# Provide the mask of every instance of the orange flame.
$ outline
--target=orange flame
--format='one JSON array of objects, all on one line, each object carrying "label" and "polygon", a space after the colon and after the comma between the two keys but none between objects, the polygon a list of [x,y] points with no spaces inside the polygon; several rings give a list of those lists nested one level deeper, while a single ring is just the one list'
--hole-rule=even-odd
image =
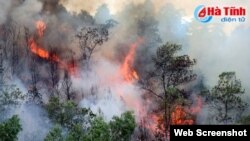
[{"label": "orange flame", "polygon": [[[64,65],[67,70],[69,73],[70,74],[76,76],[77,76],[78,73],[77,66],[74,60],[71,61],[71,62],[67,64],[67,66]],[[65,63],[60,63],[63,64]]]},{"label": "orange flame", "polygon": [[[76,75],[76,69],[77,71],[76,65],[77,64],[73,63],[68,64],[62,61],[56,54],[52,54],[47,51],[37,44],[33,37],[30,37],[28,41],[28,45],[30,49],[31,52],[36,55],[44,59],[51,60],[59,64],[63,69],[67,70],[70,74],[75,75]],[[42,38],[44,34],[45,28],[46,30],[46,24],[42,21],[40,20],[36,22],[36,31],[39,38]]]},{"label": "orange flame", "polygon": [[134,62],[134,58],[136,50],[136,49],[142,41],[142,40],[140,37],[136,42],[131,45],[130,44],[130,49],[121,67],[120,71],[122,75],[125,80],[125,81],[130,82],[134,80],[138,80],[139,78],[138,74],[137,73],[132,67],[132,66]]},{"label": "orange flame", "polygon": [[29,39],[29,45],[31,52],[37,55],[42,58],[47,59],[49,59],[49,53],[44,49],[39,47],[32,37]]},{"label": "orange flame", "polygon": [[46,24],[41,20],[40,20],[36,22],[36,25],[37,33],[39,37],[43,37],[45,29],[46,29]]},{"label": "orange flame", "polygon": [[[202,100],[199,96],[194,99],[195,100],[195,104],[189,108],[184,107],[179,105],[175,106],[173,112],[171,112],[171,124],[174,125],[190,125],[195,124],[195,116],[201,111],[202,107]],[[153,133],[160,133],[164,134],[165,127],[164,126],[164,115],[161,111],[161,113],[153,113],[149,114],[148,118],[150,122],[148,125],[143,125],[144,127],[148,129]]]},{"label": "orange flame", "polygon": [[194,124],[194,120],[192,118],[188,117],[188,115],[184,108],[184,107],[178,105],[177,107],[176,105],[174,112],[171,113],[172,121],[170,122],[174,125],[190,125]]},{"label": "orange flame", "polygon": [[195,100],[196,101],[195,105],[191,106],[191,108],[190,109],[186,109],[183,107],[178,105],[177,107],[176,105],[174,112],[171,113],[172,119],[172,124],[177,125],[190,125],[195,123],[195,122],[192,117],[189,116],[194,115],[196,115],[201,111],[202,107],[202,100],[200,96],[196,97]]}]

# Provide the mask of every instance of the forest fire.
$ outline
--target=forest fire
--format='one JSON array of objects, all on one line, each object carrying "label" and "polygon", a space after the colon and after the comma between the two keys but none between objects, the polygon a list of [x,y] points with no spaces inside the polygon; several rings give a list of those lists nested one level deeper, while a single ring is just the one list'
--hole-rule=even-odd
[{"label": "forest fire", "polygon": [[137,73],[133,68],[134,59],[136,50],[139,45],[139,43],[140,45],[143,39],[139,38],[138,38],[136,42],[130,45],[130,48],[128,53],[125,58],[120,70],[120,72],[125,80],[125,81],[130,82],[136,80],[140,79],[139,78],[138,74]]},{"label": "forest fire", "polygon": [[179,106],[176,106],[174,111],[171,114],[172,119],[171,122],[174,125],[190,125],[194,124],[194,121],[192,117],[189,116],[192,116],[188,114],[191,114],[187,112],[184,107],[177,105]]},{"label": "forest fire", "polygon": [[202,101],[201,97],[196,97],[195,100],[195,105],[191,106],[191,108],[190,109],[186,109],[185,107],[178,105],[176,106],[174,111],[171,113],[172,119],[172,124],[175,125],[191,125],[195,123],[193,116],[195,116],[201,111],[202,107]]},{"label": "forest fire", "polygon": [[[245,83],[249,81],[247,72],[249,61],[246,49],[250,43],[246,38],[250,30],[244,25],[230,25],[230,32],[217,26],[197,26],[197,22],[189,18],[188,11],[199,11],[200,5],[194,9],[195,3],[187,2],[181,5],[176,2],[162,2],[151,0],[142,0],[138,3],[134,0],[108,1],[93,1],[83,4],[81,0],[68,1],[64,0],[2,0],[0,12],[0,91],[0,127],[4,127],[0,130],[0,140],[9,141],[15,140],[22,141],[39,140],[71,140],[77,141],[83,139],[89,140],[130,141],[166,141],[174,140],[173,133],[182,136],[186,136],[186,127],[208,124],[216,125],[233,124],[250,124],[249,101],[246,97],[250,90]],[[244,70],[239,69],[239,61]],[[173,127],[183,127],[173,131]],[[236,74],[235,69],[239,73],[240,79]],[[209,44],[207,39],[214,41]],[[230,71],[226,70],[230,64]],[[204,128],[202,131],[211,131]],[[214,32],[219,30],[220,34]]]},{"label": "forest fire", "polygon": [[[200,111],[202,110],[202,101],[201,97],[197,97],[194,99],[195,103],[195,104],[189,108],[179,105],[175,106],[173,111],[171,113],[171,125],[192,125],[196,123],[195,118]],[[147,125],[142,125],[146,128],[150,130],[149,131],[155,134],[158,133],[164,134],[165,127],[164,126],[164,116],[163,112],[159,112],[161,113],[153,113],[148,116],[148,118],[152,121]]]},{"label": "forest fire", "polygon": [[[176,125],[190,125],[195,124],[195,115],[201,111],[202,103],[201,97],[197,97],[195,100],[195,105],[190,107],[190,110],[185,107],[180,105],[175,106],[173,111],[171,113],[171,124]],[[132,82],[139,79],[137,72],[133,69],[133,65],[135,57],[136,50],[138,46],[142,43],[142,39],[138,38],[134,43],[130,45],[130,49],[123,62],[120,69],[120,74],[121,72],[122,76],[126,82]],[[142,123],[142,126],[148,129],[150,132],[155,133],[159,132],[163,134],[165,133],[161,132],[164,130],[164,117],[162,113],[162,112],[158,114],[150,114],[149,117],[151,121],[150,123]],[[137,104],[133,104],[133,105],[137,105],[136,107],[139,111],[143,111],[142,109],[143,105],[138,105],[138,102]],[[128,103],[131,102],[129,99]]]},{"label": "forest fire", "polygon": [[[36,42],[33,36],[29,38],[28,43],[29,47],[31,52],[41,58],[48,60],[50,60],[59,64],[60,67],[66,70],[69,74],[74,75],[76,75],[77,70],[76,65],[74,60],[73,59],[70,63],[66,63],[59,58],[56,54],[48,52],[47,50],[43,49],[43,47],[39,46]],[[44,36],[44,32],[46,28],[46,24],[41,20],[40,20],[36,22],[36,34],[38,35],[39,39],[43,37]]]},{"label": "forest fire", "polygon": [[47,59],[49,59],[49,52],[48,52],[44,49],[38,46],[33,37],[32,36],[29,40],[29,45],[31,52],[42,58]]}]

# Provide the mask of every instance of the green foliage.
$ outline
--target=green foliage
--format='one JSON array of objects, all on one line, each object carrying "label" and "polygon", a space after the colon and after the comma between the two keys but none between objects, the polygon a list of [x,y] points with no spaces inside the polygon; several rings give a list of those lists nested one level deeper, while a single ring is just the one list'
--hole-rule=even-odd
[{"label": "green foliage", "polygon": [[87,133],[85,137],[87,141],[93,141],[91,140],[100,141],[110,141],[110,137],[111,133],[110,132],[110,128],[109,124],[104,121],[103,118],[99,117],[96,117],[91,124],[91,127]]},{"label": "green foliage", "polygon": [[63,141],[62,130],[59,126],[55,126],[47,135],[44,140],[45,141]]},{"label": "green foliage", "polygon": [[236,79],[236,77],[235,72],[223,72],[223,73],[219,75],[219,80],[217,85],[209,92],[207,94],[208,101],[211,107],[215,110],[213,114],[213,116],[219,123],[223,123],[226,124],[229,122],[233,122],[238,121],[242,113],[246,108],[248,104],[244,102],[241,97],[244,93],[244,91],[242,88],[240,80]]},{"label": "green foliage", "polygon": [[45,139],[45,141],[118,141],[116,140],[123,141],[129,141],[132,134],[136,125],[134,116],[132,112],[125,112],[119,117],[115,116],[109,123],[105,122],[103,118],[101,117],[96,117],[91,121],[90,122],[90,126],[86,129],[83,125],[85,124],[79,123],[75,124],[70,128],[68,133],[64,139],[61,132],[62,132],[60,127],[56,127],[51,130],[48,134]]},{"label": "green foliage", "polygon": [[126,112],[122,114],[121,117],[114,116],[112,121],[110,121],[111,135],[112,141],[118,141],[116,140],[125,141],[129,141],[130,139],[130,137],[134,130],[136,126],[136,124],[134,116],[132,112]]},{"label": "green foliage", "polygon": [[91,124],[91,127],[87,133],[85,137],[85,140],[89,141],[93,140],[98,141],[118,141],[116,140],[123,141],[129,141],[132,134],[136,126],[136,124],[134,116],[132,112],[126,112],[122,114],[121,117],[115,116],[112,119],[109,123],[106,123],[103,118],[99,117],[96,117]]},{"label": "green foliage", "polygon": [[0,141],[15,141],[17,140],[17,136],[20,131],[22,130],[20,122],[20,120],[17,115],[14,115],[13,117],[4,122],[0,124]]},{"label": "green foliage", "polygon": [[[14,86],[10,86],[8,87],[4,87],[6,88],[2,90],[0,94],[0,119],[5,118],[4,116],[8,115],[5,113],[8,112],[10,107],[18,105],[25,97],[22,93],[19,88],[17,88]],[[20,122],[20,120],[16,114],[9,119],[0,124],[0,141],[13,141],[17,140],[17,136],[20,131],[22,130]]]},{"label": "green foliage", "polygon": [[168,87],[166,90],[166,92],[168,95],[166,99],[165,99],[166,101],[164,102],[172,105],[172,109],[173,107],[175,110],[176,105],[180,105],[187,104],[187,99],[185,99],[182,91],[181,91],[176,87]]},{"label": "green foliage", "polygon": [[77,113],[77,105],[72,101],[66,101],[66,102],[62,104],[62,108],[58,116],[57,121],[62,125],[67,126],[65,127],[69,127],[73,126],[73,119],[74,117]]},{"label": "green foliage", "polygon": [[239,121],[240,124],[249,125],[250,125],[250,115],[242,117]]},{"label": "green foliage", "polygon": [[193,80],[196,76],[191,69],[196,62],[195,60],[191,60],[188,55],[177,55],[178,51],[182,50],[181,49],[181,45],[167,43],[158,48],[158,49],[156,53],[156,57],[153,58],[153,59],[155,63],[155,76],[162,78],[162,81],[166,81],[164,83],[165,87],[174,86]]},{"label": "green foliage", "polygon": [[11,87],[9,87],[3,90],[0,95],[0,112],[2,112],[8,109],[8,107],[12,105],[16,105],[20,103],[19,102],[25,98],[21,91],[20,90],[20,89],[13,86]]},{"label": "green foliage", "polygon": [[52,97],[49,99],[49,103],[46,105],[46,109],[50,118],[53,118],[51,119],[56,120],[61,111],[62,105],[60,102],[58,97]]},{"label": "green foliage", "polygon": [[80,108],[72,101],[66,101],[63,103],[60,102],[58,97],[51,97],[48,104],[46,106],[47,111],[50,118],[61,125],[65,127],[71,128],[80,123],[83,124],[84,124],[84,122],[88,123],[95,116],[90,109]]},{"label": "green foliage", "polygon": [[66,141],[80,141],[84,140],[84,133],[83,129],[80,124],[78,124],[74,125],[74,126],[69,133],[66,139]]}]

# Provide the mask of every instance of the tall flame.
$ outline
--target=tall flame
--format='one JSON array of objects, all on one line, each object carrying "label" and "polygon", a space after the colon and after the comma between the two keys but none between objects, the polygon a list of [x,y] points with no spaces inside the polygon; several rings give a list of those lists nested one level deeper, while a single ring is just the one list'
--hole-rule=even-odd
[{"label": "tall flame", "polygon": [[125,81],[130,82],[134,80],[138,80],[139,78],[138,74],[137,73],[133,68],[132,65],[133,67],[134,60],[136,49],[142,41],[142,40],[140,37],[136,42],[130,45],[130,48],[128,53],[125,58],[120,70],[120,71],[122,75],[125,80]]}]

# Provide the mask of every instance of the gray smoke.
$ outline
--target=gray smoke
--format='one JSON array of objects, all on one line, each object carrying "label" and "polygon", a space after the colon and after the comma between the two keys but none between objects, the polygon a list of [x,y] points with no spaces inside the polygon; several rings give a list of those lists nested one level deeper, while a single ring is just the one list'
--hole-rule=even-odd
[{"label": "gray smoke", "polygon": [[52,127],[53,125],[49,119],[45,110],[41,107],[35,104],[24,104],[17,108],[15,114],[19,115],[21,122],[22,127],[22,131],[19,133],[18,138],[19,141],[32,141],[34,140],[39,141],[43,141],[45,137]]},{"label": "gray smoke", "polygon": [[0,24],[3,24],[7,19],[8,11],[11,5],[11,1],[0,1]]}]

